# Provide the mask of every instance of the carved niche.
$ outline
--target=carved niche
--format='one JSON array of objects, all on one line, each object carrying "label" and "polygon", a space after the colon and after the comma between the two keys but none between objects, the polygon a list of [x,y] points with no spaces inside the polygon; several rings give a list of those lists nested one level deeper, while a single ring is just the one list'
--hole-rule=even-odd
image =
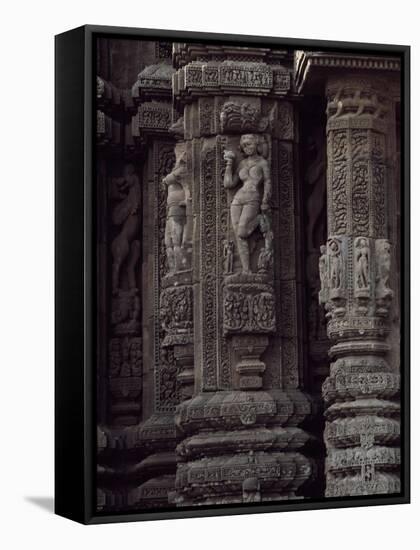
[{"label": "carved niche", "polygon": [[160,295],[159,310],[161,326],[165,336],[161,344],[168,352],[172,354],[177,368],[176,376],[181,399],[186,399],[192,395],[194,377],[193,370],[193,300],[192,277],[192,201],[190,175],[187,165],[186,143],[182,141],[183,135],[183,123],[181,119],[171,126],[171,131],[179,141],[175,147],[175,164],[172,170],[163,178],[162,183],[166,189],[166,215],[164,240],[167,260],[167,271],[162,280],[162,287]]},{"label": "carved niche", "polygon": [[124,167],[122,176],[112,178],[110,188],[111,212],[110,218],[115,230],[110,246],[111,264],[111,338],[109,342],[109,356],[108,367],[109,389],[111,396],[111,413],[115,424],[134,424],[138,419],[141,412],[142,377],[142,343],[140,321],[141,304],[139,289],[139,275],[138,271],[140,255],[141,190],[139,179],[132,164],[128,164]]},{"label": "carved niche", "polygon": [[[226,163],[223,181],[224,187],[229,190],[231,195],[229,217],[224,251],[225,265],[223,289],[223,332],[225,336],[233,336],[233,347],[239,358],[236,369],[240,377],[239,384],[241,388],[262,388],[262,376],[266,365],[259,359],[269,344],[266,335],[276,331],[276,309],[273,282],[273,235],[271,215],[271,171],[267,157],[268,145],[267,138],[256,133],[240,134],[239,145],[241,158],[237,159],[234,151],[225,149],[224,158]],[[229,102],[224,105],[220,115],[222,128],[229,131],[264,129],[268,125],[255,104]]]}]

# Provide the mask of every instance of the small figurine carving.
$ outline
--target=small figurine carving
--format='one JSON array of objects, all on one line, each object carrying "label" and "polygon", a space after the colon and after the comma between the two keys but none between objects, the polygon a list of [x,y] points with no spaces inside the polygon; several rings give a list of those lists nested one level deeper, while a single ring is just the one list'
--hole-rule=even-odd
[{"label": "small figurine carving", "polygon": [[[260,223],[259,212],[263,213],[270,209],[271,187],[270,169],[267,160],[258,153],[258,137],[253,134],[243,134],[240,140],[240,146],[245,156],[240,162],[237,169],[233,172],[233,163],[236,155],[231,151],[225,151],[224,158],[227,162],[224,178],[224,187],[229,188],[234,188],[242,181],[242,185],[236,192],[232,201],[230,210],[232,224],[237,243],[238,252],[241,263],[243,273],[250,273],[250,256],[248,239]],[[259,185],[263,183],[263,197],[260,205]]]},{"label": "small figurine carving", "polygon": [[233,259],[234,245],[233,241],[229,240],[225,240],[224,243],[223,253],[224,261],[224,273],[227,274],[232,274],[233,272]]},{"label": "small figurine carving", "polygon": [[135,238],[139,230],[139,218],[141,202],[141,190],[138,177],[135,173],[133,164],[125,166],[123,176],[114,180],[114,196],[119,200],[118,204],[114,207],[112,214],[112,220],[115,226],[121,226],[121,230],[111,243],[111,251],[113,260],[112,269],[112,285],[113,293],[116,294],[121,286],[120,277],[120,272],[122,264],[126,261],[126,271],[129,290],[137,287],[135,275],[135,268],[140,256],[140,242]]},{"label": "small figurine carving", "polygon": [[369,273],[370,255],[370,251],[367,239],[363,238],[358,238],[355,243],[355,274],[356,290],[368,290],[369,286]]},{"label": "small figurine carving", "polygon": [[376,269],[377,273],[376,278],[376,298],[380,300],[387,298],[392,298],[393,292],[389,287],[389,281],[391,262],[391,246],[388,240],[384,239],[380,239],[375,242],[376,250]]},{"label": "small figurine carving", "polygon": [[342,285],[342,279],[343,271],[341,251],[338,241],[333,239],[334,240],[329,241],[328,248],[329,279],[329,287],[335,290],[340,289]]},{"label": "small figurine carving", "polygon": [[230,101],[225,103],[222,108],[220,115],[221,129],[222,133],[227,132],[239,133],[257,131],[264,131],[268,125],[268,121],[267,117],[262,117],[259,106],[249,103],[243,102],[239,103]]},{"label": "small figurine carving", "polygon": [[264,237],[264,246],[261,250],[259,256],[257,266],[259,273],[266,273],[272,268],[273,264],[273,232],[271,228],[271,221],[267,214],[260,214],[260,230]]},{"label": "small figurine carving", "polygon": [[381,118],[387,113],[387,109],[384,104],[380,102],[376,93],[372,92],[368,94],[363,94],[361,89],[346,90],[341,85],[328,104],[327,109],[328,114],[334,111],[336,112],[329,117],[333,119],[340,117],[358,117],[369,113],[374,119]]},{"label": "small figurine carving", "polygon": [[137,326],[140,313],[140,306],[141,308],[140,299],[138,293],[138,289],[132,289],[128,291],[119,290],[118,295],[113,297],[111,308],[111,321],[114,326],[115,324],[115,329],[128,330],[134,330]]},{"label": "small figurine carving", "polygon": [[321,245],[320,250],[321,254],[319,258],[319,271],[320,281],[319,304],[325,304],[327,300],[328,286],[328,262],[327,249],[325,245]]},{"label": "small figurine carving", "polygon": [[188,197],[188,193],[184,186],[184,181],[187,171],[185,152],[178,158],[173,171],[163,178],[163,182],[167,187],[167,215],[165,231],[165,244],[169,269],[169,273],[174,273],[180,271],[183,267],[183,249],[186,242],[186,236],[187,218],[186,209]]},{"label": "small figurine carving", "polygon": [[178,139],[183,139],[184,135],[184,117],[182,116],[176,121],[168,128],[168,132],[172,134]]}]

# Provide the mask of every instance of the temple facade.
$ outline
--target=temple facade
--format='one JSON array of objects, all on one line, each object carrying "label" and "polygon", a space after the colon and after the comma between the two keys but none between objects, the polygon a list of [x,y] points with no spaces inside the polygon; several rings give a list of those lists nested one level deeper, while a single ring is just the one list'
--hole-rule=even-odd
[{"label": "temple facade", "polygon": [[392,494],[400,492],[400,232],[400,59],[381,55],[197,43],[175,43],[99,37],[96,46],[96,127],[97,417],[97,510],[111,512],[300,499]]}]

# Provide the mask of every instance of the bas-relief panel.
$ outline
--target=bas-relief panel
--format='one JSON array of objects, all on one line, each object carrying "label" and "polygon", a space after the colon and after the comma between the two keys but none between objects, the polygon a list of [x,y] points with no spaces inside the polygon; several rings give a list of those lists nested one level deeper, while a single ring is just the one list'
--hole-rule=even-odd
[{"label": "bas-relief panel", "polygon": [[[389,105],[369,80],[330,81],[325,96],[318,94],[297,101],[292,52],[253,49],[228,52],[212,48],[151,42],[141,47],[109,45],[114,55],[108,65],[104,62],[107,45],[101,42],[98,88],[98,157],[102,162],[100,185],[106,185],[100,253],[100,295],[103,302],[98,327],[105,347],[101,352],[100,410],[104,411],[99,433],[98,509],[117,510],[266,501],[302,498],[393,492],[397,485],[397,411],[392,409],[399,382],[382,358],[388,350],[383,334],[390,334],[387,318],[394,294],[390,281],[392,246],[387,233],[389,129],[386,122]],[[368,396],[390,399],[386,414],[372,408],[356,419],[368,434],[361,444],[362,468],[352,477],[357,445],[339,433],[354,433],[339,405],[341,399],[360,399],[362,383]],[[134,58],[138,58],[138,76],[124,89],[118,89],[131,73]],[[127,73],[115,67],[129,50],[133,56]],[[360,342],[364,333],[378,340],[368,353]],[[366,356],[358,363],[352,360],[353,351]],[[349,461],[340,479],[342,455]],[[324,461],[327,469],[327,486],[324,490]],[[385,415],[393,418],[385,427]]]}]

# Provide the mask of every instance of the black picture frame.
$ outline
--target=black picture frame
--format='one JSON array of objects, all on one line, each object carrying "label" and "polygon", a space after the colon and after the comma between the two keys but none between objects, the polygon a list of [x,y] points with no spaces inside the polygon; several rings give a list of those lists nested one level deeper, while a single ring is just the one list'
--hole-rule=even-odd
[{"label": "black picture frame", "polygon": [[[65,517],[86,524],[289,511],[410,503],[410,50],[409,46],[266,37],[86,25],[55,36],[55,132],[56,138],[55,161],[55,437],[55,513]],[[401,371],[402,381],[401,404],[402,408],[401,467],[402,491],[397,495],[314,499],[228,506],[209,506],[115,514],[94,513],[96,435],[95,416],[95,337],[93,313],[95,307],[94,246],[94,123],[93,94],[95,79],[93,42],[96,36],[233,43],[238,44],[273,45],[316,50],[388,52],[401,58],[402,89],[401,138],[402,155],[401,170],[402,245],[401,250]]]}]

